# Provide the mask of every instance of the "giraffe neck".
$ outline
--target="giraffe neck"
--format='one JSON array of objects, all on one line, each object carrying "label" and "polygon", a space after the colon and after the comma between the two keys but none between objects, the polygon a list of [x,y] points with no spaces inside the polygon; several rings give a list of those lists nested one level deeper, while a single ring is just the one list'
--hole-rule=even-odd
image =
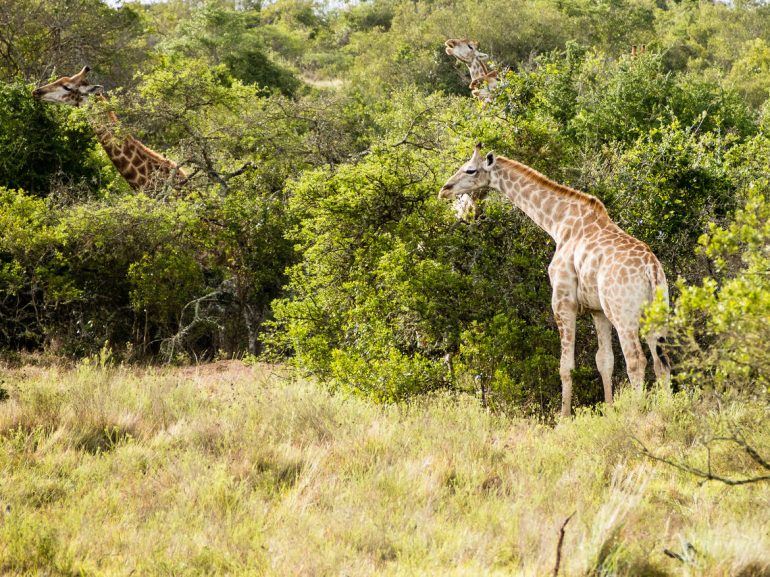
[{"label": "giraffe neck", "polygon": [[[137,188],[141,184],[135,184],[137,174],[128,172],[131,164],[125,155],[127,145],[131,139],[130,135],[116,135],[115,130],[120,131],[120,123],[114,112],[110,110],[101,110],[96,113],[89,115],[89,121],[101,145],[116,168],[132,187]],[[107,101],[106,96],[100,95],[96,97],[101,105],[105,105]]]},{"label": "giraffe neck", "polygon": [[[114,155],[121,147],[120,141],[113,131],[119,127],[119,121],[115,113],[110,110],[106,110],[89,115],[89,121],[100,143],[107,153],[111,160],[115,160]],[[101,95],[96,98],[102,103],[106,103],[107,99]]]},{"label": "giraffe neck", "polygon": [[482,59],[475,55],[473,59],[468,65],[468,66],[472,81],[477,81],[489,74],[490,70],[486,64]]},{"label": "giraffe neck", "polygon": [[[185,176],[175,163],[148,148],[129,134],[124,135],[116,134],[115,130],[120,128],[120,124],[116,114],[109,109],[90,116],[89,120],[101,145],[117,170],[125,179],[131,187],[138,190],[149,186],[155,176],[167,176],[173,171],[177,172],[178,181],[184,180]],[[103,104],[108,101],[103,95],[98,95],[98,100]]]},{"label": "giraffe neck", "polygon": [[603,204],[597,198],[554,182],[533,169],[521,163],[499,156],[495,165],[490,174],[490,186],[504,193],[508,199],[518,207],[532,220],[555,240],[560,245],[574,235],[580,227],[588,223],[609,218]]}]

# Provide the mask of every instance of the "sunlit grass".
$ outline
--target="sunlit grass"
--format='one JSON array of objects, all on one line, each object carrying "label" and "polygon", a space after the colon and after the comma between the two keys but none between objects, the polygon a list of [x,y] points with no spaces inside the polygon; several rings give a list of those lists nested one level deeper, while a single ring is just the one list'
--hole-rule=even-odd
[{"label": "sunlit grass", "polygon": [[[3,385],[10,397],[0,403],[0,575],[552,575],[560,526],[569,514],[576,513],[565,529],[561,575],[730,575],[745,577],[770,575],[770,484],[735,487],[706,483],[640,456],[632,437],[662,455],[699,457],[696,439],[701,426],[684,396],[636,398],[627,393],[604,415],[589,410],[555,427],[486,413],[472,397],[441,395],[404,405],[382,407],[363,400],[330,395],[320,386],[294,378],[283,369],[232,362],[185,369],[147,370],[94,367],[6,370]],[[740,455],[716,453],[713,462],[737,473],[750,465]],[[754,442],[770,446],[770,431],[757,431]],[[685,562],[664,556],[664,548],[683,554]],[[736,407],[735,419],[751,408]]]}]

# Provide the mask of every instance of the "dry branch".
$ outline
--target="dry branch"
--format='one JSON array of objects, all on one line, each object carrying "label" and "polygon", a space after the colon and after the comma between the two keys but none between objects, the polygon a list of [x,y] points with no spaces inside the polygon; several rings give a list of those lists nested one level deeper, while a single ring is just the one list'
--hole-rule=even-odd
[{"label": "dry branch", "polygon": [[[641,454],[655,461],[663,463],[682,471],[689,473],[702,479],[702,483],[709,481],[718,481],[727,485],[736,486],[765,481],[770,481],[770,474],[736,479],[723,476],[712,472],[710,454],[710,442],[705,445],[709,455],[706,471],[684,463],[674,461],[654,454],[638,439],[634,437],[633,440],[639,445]],[[749,445],[739,436],[735,435],[731,437],[717,437],[710,440],[733,442],[743,449],[752,460],[765,470],[770,471],[770,463],[760,456],[757,450]]]},{"label": "dry branch", "polygon": [[556,552],[556,556],[555,563],[553,571],[553,577],[557,577],[560,569],[562,555],[562,551],[565,534],[566,527],[568,523],[575,514],[575,511],[566,518],[562,524],[560,529]]}]

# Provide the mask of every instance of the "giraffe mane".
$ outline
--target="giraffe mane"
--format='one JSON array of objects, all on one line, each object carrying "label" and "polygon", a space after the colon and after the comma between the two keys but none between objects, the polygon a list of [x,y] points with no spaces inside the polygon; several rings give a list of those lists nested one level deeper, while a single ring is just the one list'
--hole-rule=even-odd
[{"label": "giraffe mane", "polygon": [[136,138],[131,136],[134,144],[144,153],[149,157],[161,163],[167,164],[175,167],[177,166],[176,162],[149,148],[143,143]]},{"label": "giraffe mane", "polygon": [[[167,165],[173,168],[178,168],[177,163],[152,149],[147,146],[137,138],[130,134],[124,136],[124,140],[128,140],[145,154],[149,158],[161,164]],[[110,122],[120,125],[120,121],[112,109],[107,109],[106,114]],[[108,99],[102,94],[97,97],[102,103],[107,103]]]},{"label": "giraffe mane", "polygon": [[536,170],[517,161],[508,158],[497,156],[497,162],[502,162],[509,167],[524,175],[528,178],[547,188],[571,198],[579,200],[591,207],[601,214],[608,215],[606,208],[602,201],[596,197],[565,185],[555,182]]}]

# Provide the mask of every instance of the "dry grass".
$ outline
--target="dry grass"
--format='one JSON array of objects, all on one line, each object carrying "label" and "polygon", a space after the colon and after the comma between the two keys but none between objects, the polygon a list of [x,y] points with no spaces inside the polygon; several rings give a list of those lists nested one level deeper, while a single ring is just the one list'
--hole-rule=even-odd
[{"label": "dry grass", "polygon": [[[560,575],[696,576],[770,576],[770,484],[732,487],[697,481],[666,466],[643,459],[633,447],[632,434],[658,453],[675,457],[693,450],[700,425],[684,397],[639,399],[627,393],[606,416],[589,410],[556,427],[488,414],[472,398],[439,396],[406,405],[381,407],[359,399],[334,396],[275,367],[247,367],[233,361],[195,369],[137,370],[84,365],[76,368],[6,369],[4,379],[10,397],[0,404],[0,503],[0,575],[469,575],[551,575],[560,525],[569,514],[576,513],[567,527]],[[745,459],[729,454],[713,457],[723,467],[746,468]],[[756,431],[753,442],[768,447],[770,431]],[[684,562],[663,555],[664,547],[683,554]],[[737,419],[752,408],[733,408]]]}]

